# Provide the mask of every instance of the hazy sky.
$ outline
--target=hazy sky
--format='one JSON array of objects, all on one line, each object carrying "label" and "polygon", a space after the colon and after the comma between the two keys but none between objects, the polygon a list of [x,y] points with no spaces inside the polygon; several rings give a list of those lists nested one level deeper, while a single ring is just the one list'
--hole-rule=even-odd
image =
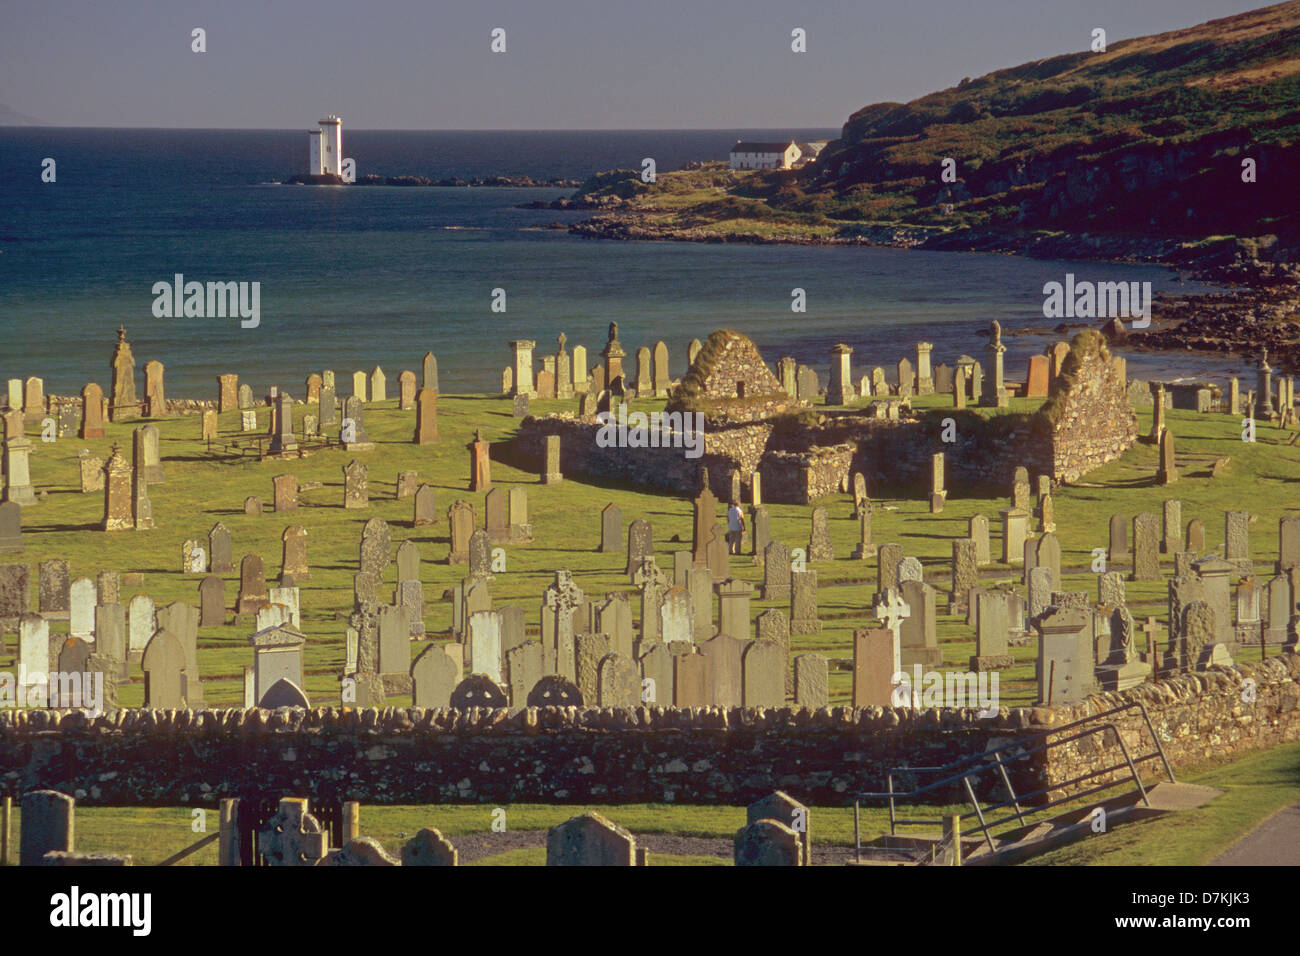
[{"label": "hazy sky", "polygon": [[[1104,27],[1110,41],[1183,27],[1262,6],[1259,0],[826,0],[809,3],[770,0],[375,0],[354,2],[282,0],[0,0],[0,105],[54,125],[252,128],[305,128],[330,111],[354,128],[536,129],[812,127],[840,125],[851,112],[873,101],[910,99],[992,70],[1087,47],[1093,27]],[[506,29],[507,52],[492,54],[489,33],[496,26]],[[791,53],[791,29],[806,29],[808,53]],[[191,29],[206,29],[207,53],[191,53]]]}]

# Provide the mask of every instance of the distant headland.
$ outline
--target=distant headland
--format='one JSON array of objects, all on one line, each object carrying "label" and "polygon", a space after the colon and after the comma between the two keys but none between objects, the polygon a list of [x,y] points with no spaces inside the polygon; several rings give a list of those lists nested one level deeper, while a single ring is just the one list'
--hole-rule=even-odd
[{"label": "distant headland", "polygon": [[355,159],[344,157],[342,142],[342,119],[336,115],[331,114],[318,122],[318,128],[308,131],[308,173],[290,175],[283,183],[295,185],[339,186],[352,185],[419,187],[571,188],[577,188],[583,181],[557,178],[546,180],[537,180],[527,176],[511,177],[495,176],[464,179],[457,177],[436,180],[418,176],[357,176]]},{"label": "distant headland", "polygon": [[341,186],[345,185],[423,187],[484,187],[507,188],[563,188],[574,189],[582,185],[582,180],[558,178],[541,180],[526,176],[498,176],[463,178],[458,177],[435,179],[419,176],[380,176],[374,175],[360,176],[350,183],[338,174],[294,174],[284,180],[284,184]]}]

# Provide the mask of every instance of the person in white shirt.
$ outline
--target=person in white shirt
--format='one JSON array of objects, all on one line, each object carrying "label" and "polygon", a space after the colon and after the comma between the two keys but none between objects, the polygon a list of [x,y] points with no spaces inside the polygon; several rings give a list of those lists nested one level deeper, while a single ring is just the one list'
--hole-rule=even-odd
[{"label": "person in white shirt", "polygon": [[728,528],[726,536],[730,554],[738,556],[741,552],[741,545],[745,528],[745,522],[743,513],[737,501],[733,497],[728,510]]}]

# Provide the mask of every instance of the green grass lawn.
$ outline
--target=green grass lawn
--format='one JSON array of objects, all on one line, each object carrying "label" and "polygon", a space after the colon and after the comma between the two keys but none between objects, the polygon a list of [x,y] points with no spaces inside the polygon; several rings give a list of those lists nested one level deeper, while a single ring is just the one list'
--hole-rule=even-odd
[{"label": "green grass lawn", "polygon": [[[123,586],[122,602],[143,590],[162,603],[181,599],[197,606],[199,577],[180,572],[182,542],[191,537],[203,539],[218,520],[232,530],[236,563],[247,552],[262,555],[270,579],[279,575],[282,530],[292,523],[306,527],[311,578],[300,581],[307,692],[314,702],[336,702],[361,527],[373,516],[389,521],[395,545],[408,538],[421,548],[428,633],[442,640],[451,622],[451,605],[440,596],[465,576],[465,566],[449,566],[446,509],[459,497],[471,502],[483,523],[483,495],[468,493],[468,443],[478,426],[491,441],[507,440],[517,427],[508,399],[450,394],[439,398],[440,442],[430,447],[411,444],[415,413],[398,411],[395,400],[366,408],[366,425],[377,447],[372,452],[323,451],[297,461],[259,461],[208,456],[201,441],[198,416],[159,420],[166,483],[150,487],[156,530],[107,533],[97,530],[104,495],[79,493],[78,450],[105,456],[114,441],[130,447],[130,425],[109,425],[105,440],[40,442],[33,426],[32,479],[48,496],[24,512],[25,562],[32,566],[32,604],[36,604],[36,563],[51,556],[68,559],[74,578],[107,569],[143,574],[142,586]],[[1166,495],[1181,498],[1184,524],[1196,517],[1205,523],[1207,550],[1221,548],[1224,509],[1245,507],[1253,512],[1251,549],[1261,575],[1267,578],[1277,548],[1276,521],[1295,506],[1290,485],[1300,479],[1300,451],[1284,444],[1291,434],[1261,425],[1258,444],[1243,444],[1237,419],[1171,410],[1181,478],[1169,489],[1153,485],[1156,450],[1139,443],[1118,460],[1055,492],[1057,532],[1062,548],[1064,588],[1096,594],[1092,549],[1107,547],[1107,520],[1112,513],[1158,512]],[[651,521],[661,567],[671,567],[671,551],[690,547],[691,507],[687,499],[577,477],[543,486],[536,475],[493,462],[493,482],[504,489],[518,483],[528,488],[533,544],[506,547],[507,569],[491,583],[495,605],[524,607],[532,634],[538,632],[538,601],[556,568],[569,568],[589,596],[621,589],[633,593],[633,620],[640,600],[622,570],[623,557],[598,553],[600,509],[609,501],[620,505],[625,524],[638,517]],[[965,536],[968,518],[977,513],[990,517],[993,556],[1000,554],[999,512],[1006,498],[950,496],[942,514],[932,515],[920,494],[910,498],[875,497],[874,541],[898,543],[925,564],[927,577],[938,589],[938,635],[946,666],[963,669],[974,650],[973,628],[944,612],[953,536]],[[792,654],[817,651],[841,662],[831,667],[831,703],[848,703],[853,629],[875,624],[867,604],[876,578],[875,561],[849,558],[858,531],[848,494],[825,498],[836,559],[812,564],[819,574],[822,633],[792,637]],[[243,670],[253,659],[248,643],[252,618],[200,630],[199,661],[210,706],[240,705]],[[437,491],[438,524],[412,528],[412,499],[395,499],[396,475],[410,469]],[[999,675],[1002,705],[1025,705],[1034,702],[1033,646],[1012,648],[1017,665]],[[808,545],[810,507],[769,503],[771,535],[793,547]],[[342,508],[342,467],[355,456],[369,465],[370,508],[349,511]],[[301,508],[280,516],[270,510],[272,478],[284,472],[320,486],[301,492]],[[1129,583],[1128,600],[1135,617],[1166,617],[1165,583]],[[982,569],[986,584],[1021,580],[1020,568],[996,564]],[[143,676],[136,670],[119,695],[122,705],[143,703]],[[762,572],[745,556],[732,559],[732,574],[758,585]],[[267,513],[247,517],[241,505],[250,493],[262,496]],[[11,635],[0,649],[0,668],[13,668],[16,645]],[[1210,465],[1219,456],[1232,459],[1223,477],[1210,479]],[[534,412],[571,410],[573,403],[537,401]],[[396,586],[396,565],[388,567],[379,593],[386,595]],[[226,575],[228,606],[234,606],[239,575]],[[236,431],[237,412],[221,416],[223,434]],[[914,402],[920,408],[948,405],[933,395]],[[1033,401],[1013,400],[1013,410],[1032,410]],[[753,616],[775,603],[754,600]],[[1239,658],[1258,659],[1258,649],[1246,648]],[[1139,410],[1140,425],[1149,428],[1149,410]]]},{"label": "green grass lawn", "polygon": [[[436,828],[454,844],[457,838],[493,831],[494,821],[502,820],[509,831],[544,831],[585,812],[594,810],[634,833],[729,839],[747,822],[744,806],[706,806],[659,804],[633,804],[609,806],[518,804],[499,808],[490,804],[466,805],[390,806],[362,805],[360,833],[377,840],[393,855],[423,827]],[[137,864],[156,864],[218,829],[217,813],[211,809],[197,815],[194,809],[179,807],[152,808],[84,807],[76,810],[76,846],[79,851],[131,853]],[[810,814],[814,851],[818,845],[853,845],[853,811],[851,807],[814,808]],[[862,807],[861,824],[864,842],[888,832],[889,821],[887,807]],[[215,865],[217,858],[215,843],[186,859],[182,865]],[[917,815],[936,818],[960,808],[905,808]],[[531,865],[529,854],[540,853],[537,863],[544,862],[544,852],[524,849],[497,855],[505,858],[516,854]],[[21,823],[21,812],[15,805],[13,831],[16,839]],[[12,856],[17,857],[16,841]]]},{"label": "green grass lawn", "polygon": [[1184,810],[1139,824],[1125,824],[1030,860],[1031,865],[1127,865],[1182,866],[1206,865],[1278,810],[1300,801],[1300,744],[1289,744],[1243,757],[1239,760],[1179,769],[1178,780],[1222,789],[1223,794],[1198,809]]}]

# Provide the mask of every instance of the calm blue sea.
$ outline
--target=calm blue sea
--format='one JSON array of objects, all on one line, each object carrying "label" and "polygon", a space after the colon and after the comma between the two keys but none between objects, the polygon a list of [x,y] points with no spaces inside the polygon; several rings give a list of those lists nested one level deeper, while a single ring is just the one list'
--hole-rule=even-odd
[{"label": "calm blue sea", "polygon": [[[277,131],[2,128],[0,146],[0,379],[39,374],[50,392],[73,393],[90,379],[107,386],[116,327],[124,324],[140,364],[155,358],[166,365],[169,396],[210,396],[218,373],[234,371],[258,390],[277,383],[294,392],[311,370],[384,367],[393,379],[431,349],[437,354],[444,392],[497,389],[511,339],[532,338],[549,353],[559,333],[598,352],[610,321],[618,321],[625,348],[667,341],[675,375],[684,372],[686,344],[722,326],[749,333],[772,364],[785,353],[825,371],[829,346],[842,341],[855,347],[854,370],[896,363],[919,338],[933,341],[935,364],[981,349],[989,320],[1000,319],[1007,330],[1041,324],[1042,285],[1072,272],[1084,279],[1150,280],[1156,289],[1193,289],[1162,268],[901,250],[593,241],[535,227],[572,220],[581,214],[518,209],[519,203],[566,194],[557,190],[284,186],[276,182],[306,168],[306,130]],[[833,139],[837,130],[553,132],[425,132],[355,131],[344,129],[344,155],[356,159],[359,175],[583,177],[609,167],[637,168],[648,155],[665,171],[691,160],[722,159],[736,138]],[[237,319],[154,318],[152,285],[178,273],[188,280],[261,282],[261,325],[243,330]],[[1232,359],[1131,355],[1134,374],[1232,370]],[[1008,336],[1008,370],[1015,377],[1046,339]],[[807,313],[790,312],[791,289],[806,290]],[[45,157],[56,160],[57,182],[40,182]],[[491,312],[493,289],[505,289],[507,312]]]}]

